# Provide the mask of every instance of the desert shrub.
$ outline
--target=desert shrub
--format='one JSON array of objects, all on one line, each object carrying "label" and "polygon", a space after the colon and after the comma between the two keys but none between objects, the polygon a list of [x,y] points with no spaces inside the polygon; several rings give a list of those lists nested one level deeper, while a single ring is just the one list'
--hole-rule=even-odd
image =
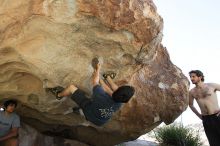
[{"label": "desert shrub", "polygon": [[183,126],[179,124],[175,124],[168,126],[164,126],[156,129],[155,131],[154,129],[155,137],[160,144],[162,146],[202,146],[201,138],[199,137],[199,133],[194,131],[191,129]]}]

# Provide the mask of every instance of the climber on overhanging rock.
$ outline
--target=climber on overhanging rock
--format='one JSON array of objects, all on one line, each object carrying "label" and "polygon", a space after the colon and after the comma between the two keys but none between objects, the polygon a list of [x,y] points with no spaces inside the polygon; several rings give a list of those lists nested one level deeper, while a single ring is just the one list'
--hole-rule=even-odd
[{"label": "climber on overhanging rock", "polygon": [[[65,88],[59,86],[52,88],[47,88],[47,90],[51,92],[55,95],[58,100],[63,99],[61,98],[70,96],[72,100],[76,102],[77,103],[79,107],[78,109],[82,109],[83,114],[87,120],[91,122],[96,125],[100,126],[104,124],[111,118],[113,113],[117,111],[121,107],[122,103],[124,103],[128,102],[133,95],[135,91],[133,87],[128,85],[121,86],[119,87],[114,83],[112,79],[114,79],[116,75],[116,73],[112,72],[108,72],[104,74],[103,75],[104,80],[100,79],[100,73],[101,65],[97,57],[92,60],[92,65],[94,69],[92,79],[93,91],[92,98],[88,98],[85,93],[85,92],[79,89],[74,85],[69,85],[67,88],[63,89]],[[73,107],[73,111],[77,110]]]}]

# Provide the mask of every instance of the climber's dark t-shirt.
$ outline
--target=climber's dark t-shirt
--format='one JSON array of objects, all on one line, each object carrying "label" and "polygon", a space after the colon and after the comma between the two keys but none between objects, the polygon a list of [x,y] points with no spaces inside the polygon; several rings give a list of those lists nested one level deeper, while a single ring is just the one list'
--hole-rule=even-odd
[{"label": "climber's dark t-shirt", "polygon": [[[100,126],[104,124],[111,118],[112,114],[118,110],[121,106],[123,104],[119,103],[116,103],[109,94],[106,93],[100,85],[97,85],[93,87],[93,92],[91,100],[86,97],[82,97],[83,95],[82,93],[78,94],[79,92],[83,92],[79,90],[74,93],[73,92],[72,98],[83,110],[83,112],[87,120],[95,124],[96,125]],[[81,96],[80,99],[79,99],[79,95]],[[76,99],[77,97],[78,99]],[[89,100],[89,102],[87,101]],[[85,99],[82,99],[83,98]]]}]

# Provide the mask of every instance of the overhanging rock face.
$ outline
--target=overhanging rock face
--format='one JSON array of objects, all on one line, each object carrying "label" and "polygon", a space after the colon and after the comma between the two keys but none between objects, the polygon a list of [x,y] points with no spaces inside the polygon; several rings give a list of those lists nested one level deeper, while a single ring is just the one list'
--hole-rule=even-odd
[{"label": "overhanging rock face", "polygon": [[[187,79],[182,73],[170,60],[167,50],[161,45],[163,24],[162,18],[157,14],[155,6],[151,0],[77,0],[21,0],[17,1],[7,0],[0,0],[0,12],[1,16],[0,25],[0,99],[3,100],[7,98],[16,98],[20,103],[18,111],[24,122],[34,127],[43,133],[54,136],[58,136],[76,140],[93,145],[113,145],[125,141],[132,140],[154,128],[162,122],[171,123],[186,109],[188,98],[188,88],[189,84]],[[73,83],[91,95],[91,85],[90,81],[92,72],[91,59],[98,55],[103,63],[102,68],[102,73],[106,71],[113,71],[117,73],[115,80],[118,85],[129,84],[134,86],[136,90],[135,96],[116,113],[114,115],[111,121],[102,127],[97,127],[88,122],[83,118],[74,114],[63,115],[67,110],[76,105],[74,102],[67,98],[57,102],[54,96],[44,90],[43,85],[43,80],[46,79],[54,86],[66,86]]]}]

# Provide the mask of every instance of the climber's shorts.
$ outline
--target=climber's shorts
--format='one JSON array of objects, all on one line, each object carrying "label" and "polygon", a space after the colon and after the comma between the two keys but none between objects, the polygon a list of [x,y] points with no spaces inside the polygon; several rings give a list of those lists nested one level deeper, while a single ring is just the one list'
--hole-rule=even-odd
[{"label": "climber's shorts", "polygon": [[92,101],[86,96],[85,92],[79,89],[78,89],[71,95],[71,99],[76,102],[79,106],[80,108],[84,109],[85,108],[87,104],[88,104]]}]

